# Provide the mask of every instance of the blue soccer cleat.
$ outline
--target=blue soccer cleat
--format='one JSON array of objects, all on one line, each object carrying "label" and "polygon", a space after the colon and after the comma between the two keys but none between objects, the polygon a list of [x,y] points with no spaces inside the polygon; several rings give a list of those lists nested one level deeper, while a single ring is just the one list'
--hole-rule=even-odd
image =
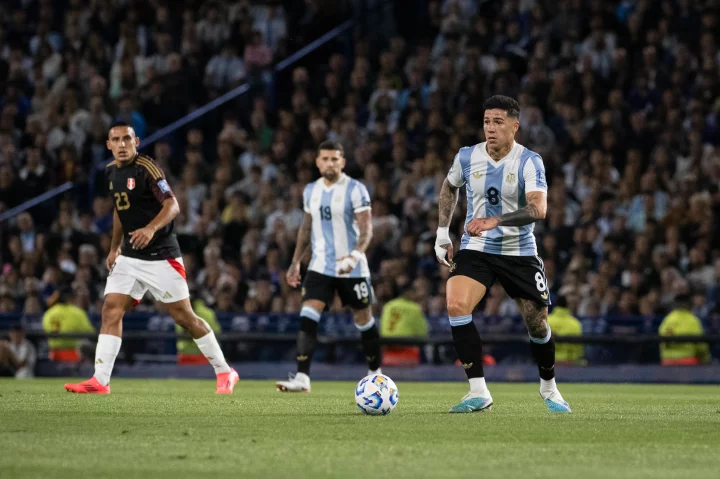
[{"label": "blue soccer cleat", "polygon": [[561,413],[565,412],[570,413],[571,409],[569,405],[562,397],[557,389],[553,391],[544,395],[541,390],[540,394],[550,412],[557,412]]},{"label": "blue soccer cleat", "polygon": [[489,395],[486,397],[481,397],[476,393],[470,392],[464,396],[460,403],[451,407],[449,410],[450,413],[463,413],[482,412],[491,411],[493,404],[493,400]]}]

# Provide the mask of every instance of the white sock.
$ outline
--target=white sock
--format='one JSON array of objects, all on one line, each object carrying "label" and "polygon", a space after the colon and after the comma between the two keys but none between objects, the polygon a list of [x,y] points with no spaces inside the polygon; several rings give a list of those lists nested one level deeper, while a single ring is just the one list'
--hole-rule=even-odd
[{"label": "white sock", "polygon": [[306,385],[310,385],[310,378],[307,374],[298,372],[295,376],[294,379]]},{"label": "white sock", "polygon": [[119,352],[122,342],[121,338],[113,335],[105,334],[100,334],[97,341],[95,360],[95,371],[94,376],[100,384],[106,386],[109,384],[115,360]]},{"label": "white sock", "polygon": [[194,340],[200,350],[213,367],[216,375],[220,373],[226,373],[231,371],[231,369],[225,360],[224,355],[214,334],[211,330],[209,333],[202,337]]},{"label": "white sock", "polygon": [[553,378],[549,380],[540,379],[540,389],[541,393],[550,393],[557,390],[556,381],[555,383],[555,378]]},{"label": "white sock", "polygon": [[486,385],[485,378],[480,376],[479,378],[469,378],[470,388],[470,392],[479,394],[483,397],[489,397],[490,395],[489,391]]}]

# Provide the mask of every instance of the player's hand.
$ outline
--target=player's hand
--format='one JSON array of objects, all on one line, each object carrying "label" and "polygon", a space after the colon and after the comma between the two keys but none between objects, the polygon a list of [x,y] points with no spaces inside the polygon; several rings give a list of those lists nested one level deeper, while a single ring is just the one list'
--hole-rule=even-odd
[{"label": "player's hand", "polygon": [[490,218],[475,218],[470,221],[467,226],[466,230],[470,236],[480,236],[482,232],[490,230],[497,227],[499,225],[499,221],[497,217],[492,217]]},{"label": "player's hand", "polygon": [[146,227],[136,230],[130,233],[130,243],[135,250],[140,250],[146,247],[152,239],[154,235],[155,231],[153,227],[147,226]]},{"label": "player's hand", "polygon": [[109,272],[110,271],[111,271],[114,264],[116,260],[120,253],[120,249],[119,248],[114,250],[110,250],[106,262],[106,266]]},{"label": "player's hand", "polygon": [[288,284],[292,287],[297,287],[301,284],[300,263],[292,263],[286,273],[286,279]]},{"label": "player's hand", "polygon": [[449,227],[438,227],[435,245],[434,249],[437,259],[441,264],[449,267],[450,265],[448,261],[452,261],[453,255],[454,254],[452,242],[449,235]]},{"label": "player's hand", "polygon": [[349,255],[341,258],[337,260],[336,265],[336,270],[337,274],[342,275],[348,274],[356,267],[358,262],[362,255],[359,251],[353,250]]}]

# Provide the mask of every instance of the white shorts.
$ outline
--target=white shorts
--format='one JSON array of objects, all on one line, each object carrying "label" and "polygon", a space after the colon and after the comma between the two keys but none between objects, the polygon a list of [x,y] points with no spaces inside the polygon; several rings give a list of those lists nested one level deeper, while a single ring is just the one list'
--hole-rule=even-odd
[{"label": "white shorts", "polygon": [[154,261],[143,260],[119,255],[108,276],[104,295],[115,293],[131,296],[136,301],[141,300],[145,293],[149,290],[157,301],[165,303],[172,303],[189,297],[189,293],[184,266],[182,258]]}]

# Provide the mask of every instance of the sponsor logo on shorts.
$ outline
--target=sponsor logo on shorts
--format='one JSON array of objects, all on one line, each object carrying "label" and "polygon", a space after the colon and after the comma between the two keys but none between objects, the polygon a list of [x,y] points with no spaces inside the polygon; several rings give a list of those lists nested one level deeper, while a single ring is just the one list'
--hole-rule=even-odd
[{"label": "sponsor logo on shorts", "polygon": [[470,369],[473,365],[475,363],[471,362],[469,363],[463,363],[462,365],[465,370],[466,370]]},{"label": "sponsor logo on shorts", "polygon": [[172,296],[170,292],[165,292],[164,296],[163,294],[163,299],[168,299],[172,298]]},{"label": "sponsor logo on shorts", "polygon": [[453,273],[457,266],[458,265],[454,262],[451,262],[450,264],[449,271],[449,272]]},{"label": "sponsor logo on shorts", "polygon": [[543,300],[547,300],[549,296],[548,293],[544,293],[540,295]]}]

